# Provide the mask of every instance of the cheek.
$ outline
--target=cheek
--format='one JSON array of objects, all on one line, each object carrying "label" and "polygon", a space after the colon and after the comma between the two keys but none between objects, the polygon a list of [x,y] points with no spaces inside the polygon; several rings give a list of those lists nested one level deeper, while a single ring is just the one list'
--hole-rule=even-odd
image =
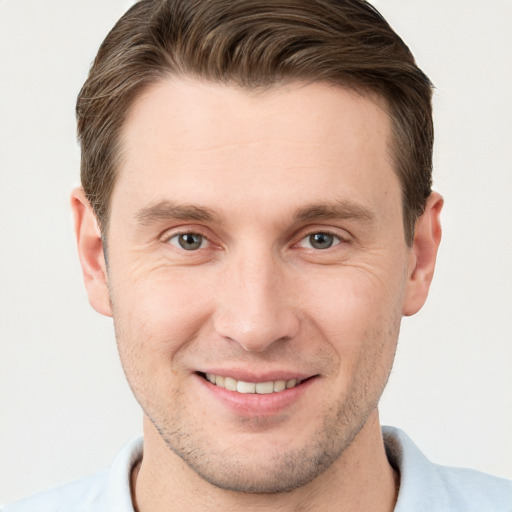
[{"label": "cheek", "polygon": [[396,322],[395,316],[400,314],[405,289],[404,278],[401,274],[395,276],[385,275],[385,279],[381,277],[383,273],[379,274],[356,268],[337,269],[325,278],[302,279],[297,286],[301,288],[297,292],[298,296],[307,297],[307,304],[305,308],[318,323],[330,329],[342,329],[346,334],[348,329],[356,333],[375,326],[387,324],[391,312]]},{"label": "cheek", "polygon": [[339,357],[341,372],[354,373],[360,366],[372,364],[369,360],[382,358],[387,366],[392,359],[400,327],[402,303],[404,293],[403,276],[398,275],[393,279],[381,279],[375,274],[357,269],[338,269],[335,276],[328,280],[328,286],[320,287],[312,287],[303,282],[302,296],[308,297],[308,304],[304,307],[310,320]]},{"label": "cheek", "polygon": [[[372,279],[359,277],[349,284],[346,280],[340,284],[339,291],[324,298],[317,308],[316,323],[335,356],[337,364],[331,366],[335,397],[342,417],[353,414],[358,416],[362,409],[370,409],[377,405],[390,373],[393,364],[401,321],[400,294],[396,292],[390,292],[386,287],[376,286]],[[318,296],[311,298],[317,303],[323,299]]]},{"label": "cheek", "polygon": [[[112,284],[111,292],[115,330],[119,354],[126,377],[143,410],[151,415],[160,408],[159,401],[164,400],[167,404],[177,403],[179,392],[188,374],[179,359],[192,340],[198,338],[200,329],[204,327],[208,309],[206,294],[201,292],[201,286],[188,280],[174,279],[165,279],[161,277],[154,280],[145,279],[135,282],[131,281],[129,286],[115,286],[115,280]],[[158,389],[163,386],[166,390],[163,398]],[[127,281],[119,280],[120,284]]]},{"label": "cheek", "polygon": [[112,282],[111,295],[118,341],[123,345],[120,349],[131,347],[138,350],[140,357],[147,359],[172,359],[178,351],[197,335],[210,315],[211,303],[209,291],[206,289],[200,276],[187,276],[174,272],[156,272],[152,275],[136,280],[121,279]]}]

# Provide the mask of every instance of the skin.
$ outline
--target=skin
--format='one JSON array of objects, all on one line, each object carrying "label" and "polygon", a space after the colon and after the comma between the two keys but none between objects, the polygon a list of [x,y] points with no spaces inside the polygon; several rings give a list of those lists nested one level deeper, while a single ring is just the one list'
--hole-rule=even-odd
[{"label": "skin", "polygon": [[[402,316],[417,313],[427,296],[441,234],[439,221],[442,199],[435,192],[428,200],[424,215],[418,220],[413,246],[406,245],[402,218],[400,185],[391,163],[390,121],[381,100],[324,84],[294,83],[255,93],[224,85],[170,78],[149,88],[135,102],[122,130],[123,156],[112,198],[108,237],[108,270],[105,263],[99,229],[83,191],[77,188],[72,197],[79,252],[90,302],[97,311],[113,317],[121,360],[130,385],[144,412],[144,458],[133,474],[134,501],[139,510],[208,510],[214,506],[232,510],[394,510],[398,478],[386,459],[378,417],[378,402],[392,367]],[[197,372],[244,376],[255,382],[295,375],[309,379],[290,393],[288,402],[270,407],[268,398],[244,397],[235,407]],[[183,249],[178,234],[200,234],[196,250]],[[313,234],[328,241],[326,249],[314,244]]]}]

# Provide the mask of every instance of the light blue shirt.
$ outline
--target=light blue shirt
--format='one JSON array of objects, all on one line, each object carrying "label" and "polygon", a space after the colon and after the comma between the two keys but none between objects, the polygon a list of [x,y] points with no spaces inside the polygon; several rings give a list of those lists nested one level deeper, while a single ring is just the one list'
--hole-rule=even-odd
[{"label": "light blue shirt", "polygon": [[[400,474],[400,488],[395,512],[512,512],[512,482],[472,470],[440,466],[432,463],[424,456],[405,433],[398,429],[390,427],[383,427],[383,431],[387,454],[390,462]],[[120,453],[109,470],[100,471],[87,478],[39,494],[33,497],[6,506],[1,512],[134,512],[130,490],[130,477],[133,466],[142,456],[143,442],[141,437],[129,443]]]}]

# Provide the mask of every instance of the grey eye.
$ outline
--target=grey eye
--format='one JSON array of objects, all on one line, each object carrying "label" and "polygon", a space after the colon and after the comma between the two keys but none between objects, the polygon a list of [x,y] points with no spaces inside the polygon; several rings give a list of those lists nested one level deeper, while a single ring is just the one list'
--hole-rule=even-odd
[{"label": "grey eye", "polygon": [[205,238],[202,235],[193,233],[184,233],[173,236],[169,239],[169,243],[175,246],[183,249],[189,251],[193,251],[202,248],[207,242]]},{"label": "grey eye", "polygon": [[327,249],[331,247],[335,244],[336,238],[335,236],[328,233],[323,233],[315,233],[308,236],[308,240],[309,244],[312,248],[319,249]]}]

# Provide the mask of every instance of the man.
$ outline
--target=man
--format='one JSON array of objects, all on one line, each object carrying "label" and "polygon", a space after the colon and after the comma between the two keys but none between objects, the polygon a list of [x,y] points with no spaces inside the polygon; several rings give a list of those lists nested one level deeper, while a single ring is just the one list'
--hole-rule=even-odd
[{"label": "man", "polygon": [[98,312],[113,317],[121,360],[131,387],[144,412],[144,438],[128,446],[109,471],[7,508],[13,510],[256,510],[511,510],[512,484],[483,474],[432,466],[402,432],[394,429],[381,430],[377,405],[391,369],[402,315],[416,314],[426,299],[440,239],[441,196],[431,190],[432,127],[429,80],[417,67],[407,47],[373,8],[359,1],[142,1],[123,17],[104,42],[76,105],[82,153],[82,186],[72,196],[79,253],[90,302]]}]

